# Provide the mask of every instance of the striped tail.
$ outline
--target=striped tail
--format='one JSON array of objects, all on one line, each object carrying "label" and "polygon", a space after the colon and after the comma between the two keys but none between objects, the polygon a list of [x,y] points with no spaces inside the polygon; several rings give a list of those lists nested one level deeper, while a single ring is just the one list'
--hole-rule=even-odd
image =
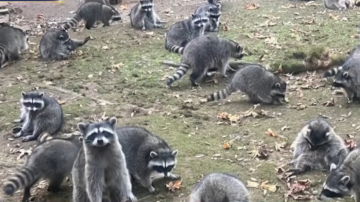
[{"label": "striped tail", "polygon": [[168,78],[167,83],[168,87],[169,86],[174,82],[184,76],[190,67],[189,65],[182,63],[181,63],[180,67],[179,67],[174,75]]},{"label": "striped tail", "polygon": [[174,53],[183,54],[184,50],[184,47],[179,46],[175,45],[167,44],[165,47],[165,49],[169,51]]},{"label": "striped tail", "polygon": [[82,18],[78,15],[75,15],[74,17],[67,22],[66,23],[63,27],[63,29],[67,30],[74,27],[77,27]]},{"label": "striped tail", "polygon": [[46,132],[44,133],[43,133],[38,137],[37,144],[40,144],[47,141],[54,139],[55,138],[48,133]]},{"label": "striped tail", "polygon": [[2,45],[0,45],[0,68],[2,68],[2,67],[6,62],[6,50],[4,46]]},{"label": "striped tail", "polygon": [[8,181],[4,183],[4,192],[8,195],[13,195],[13,193],[20,189],[24,187],[27,187],[34,184],[35,182],[39,180],[40,176],[39,172],[36,170],[32,168],[28,167],[23,167],[21,170],[6,180]]},{"label": "striped tail", "polygon": [[331,69],[326,71],[323,76],[324,77],[328,77],[335,76],[341,69],[342,71],[342,66],[339,67],[335,68],[333,68]]},{"label": "striped tail", "polygon": [[216,101],[221,100],[219,99],[224,99],[233,93],[234,91],[231,87],[231,85],[228,86],[224,89],[212,94],[207,98],[207,102]]}]

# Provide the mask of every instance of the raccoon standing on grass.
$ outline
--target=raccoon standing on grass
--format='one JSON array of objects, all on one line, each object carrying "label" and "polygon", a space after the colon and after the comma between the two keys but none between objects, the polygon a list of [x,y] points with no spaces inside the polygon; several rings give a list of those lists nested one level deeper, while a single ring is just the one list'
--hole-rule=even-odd
[{"label": "raccoon standing on grass", "polygon": [[291,146],[294,147],[294,152],[293,156],[294,160],[291,162],[294,166],[294,168],[288,170],[287,172],[295,175],[303,173],[307,171],[314,170],[330,170],[331,164],[340,165],[348,154],[348,150],[344,142],[335,132],[329,123],[329,122],[322,118],[318,117],[316,119],[309,121],[305,127],[301,130],[296,139]]},{"label": "raccoon standing on grass", "polygon": [[7,24],[3,24],[0,28],[0,69],[6,62],[10,61],[19,60],[20,58],[20,54],[29,48],[28,39],[28,35],[23,30],[13,27],[12,27]]},{"label": "raccoon standing on grass", "polygon": [[61,185],[65,178],[70,174],[79,150],[81,146],[80,137],[78,136],[72,136],[66,139],[58,139],[56,138],[39,143],[32,151],[31,155],[27,159],[23,168],[22,168],[12,176],[8,178],[4,185],[4,192],[8,195],[13,195],[18,189],[24,188],[24,192],[22,202],[29,202],[30,195],[30,190],[34,184],[38,182],[41,178],[50,180],[48,191],[55,192],[59,191]]},{"label": "raccoon standing on grass", "polygon": [[350,0],[324,0],[325,7],[332,10],[345,10],[349,7],[352,7],[353,6]]},{"label": "raccoon standing on grass", "polygon": [[194,14],[199,15],[207,15],[209,18],[209,20],[206,26],[206,27],[205,31],[212,32],[218,32],[220,23],[221,12],[218,6],[211,4],[202,4],[204,5],[200,5],[195,11]]},{"label": "raccoon standing on grass", "polygon": [[323,188],[318,198],[320,201],[327,200],[334,198],[342,198],[346,196],[350,196],[351,194],[355,195],[355,202],[360,202],[360,172],[359,174],[360,166],[360,142],[358,142],[357,147],[347,155],[343,163],[339,165],[331,164],[330,171],[324,184],[323,183]]},{"label": "raccoon standing on grass", "polygon": [[146,188],[152,193],[156,193],[157,191],[152,185],[152,174],[157,173],[163,174],[164,178],[174,179],[178,179],[179,177],[171,173],[177,162],[176,160],[177,150],[172,150],[168,144],[164,140],[158,136],[150,132],[144,128],[136,126],[124,126],[116,129],[117,134],[127,161],[127,167],[130,173],[142,186]]},{"label": "raccoon standing on grass", "polygon": [[166,35],[165,42],[165,49],[170,51],[171,52],[182,54],[185,46],[193,39],[205,34],[204,33],[205,29],[209,19],[205,13],[203,14],[192,14],[191,17],[185,20],[177,22],[173,25],[170,28]]},{"label": "raccoon standing on grass", "polygon": [[183,52],[181,60],[181,64],[174,75],[169,77],[167,80],[167,86],[169,86],[174,82],[184,76],[189,69],[192,69],[192,72],[190,76],[190,80],[193,86],[198,86],[198,82],[206,75],[210,69],[219,69],[222,76],[227,77],[226,73],[228,66],[228,62],[230,57],[237,59],[241,59],[243,56],[243,48],[236,42],[215,36],[211,35],[204,35],[196,38],[190,41],[186,46]]},{"label": "raccoon standing on grass", "polygon": [[239,90],[247,94],[251,102],[255,103],[274,104],[281,104],[285,103],[286,88],[287,84],[278,76],[259,65],[247,65],[239,70],[238,70],[232,79],[231,83],[226,88],[211,95],[207,99],[208,102],[217,101],[221,99],[225,99],[226,97]]},{"label": "raccoon standing on grass", "polygon": [[157,28],[166,28],[162,25],[159,24],[164,22],[160,20],[154,9],[155,5],[152,0],[140,0],[137,4],[133,6],[130,12],[130,19],[132,27],[143,30]]},{"label": "raccoon standing on grass", "polygon": [[90,39],[90,37],[87,37],[84,41],[80,41],[71,39],[66,31],[61,29],[53,29],[48,31],[47,31],[40,41],[40,52],[42,59],[47,60],[65,60],[69,58],[70,53],[76,50],[77,48],[82,46],[86,44]]},{"label": "raccoon standing on grass", "polygon": [[248,191],[243,183],[235,176],[223,173],[212,173],[205,176],[195,187],[190,195],[190,199],[189,202],[250,202],[250,197]]}]

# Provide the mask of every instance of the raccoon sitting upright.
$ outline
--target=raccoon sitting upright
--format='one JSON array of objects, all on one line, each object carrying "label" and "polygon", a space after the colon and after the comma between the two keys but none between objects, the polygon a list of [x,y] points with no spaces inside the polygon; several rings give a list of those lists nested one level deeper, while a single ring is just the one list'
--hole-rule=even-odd
[{"label": "raccoon sitting upright", "polygon": [[13,137],[19,137],[24,136],[22,140],[23,142],[35,140],[43,133],[48,133],[54,135],[61,130],[63,123],[63,112],[61,107],[57,100],[46,95],[42,92],[27,92],[29,93],[22,92],[22,97],[20,101],[22,106],[21,109],[21,115],[18,121],[22,123],[21,131],[17,132]]},{"label": "raccoon sitting upright", "polygon": [[351,194],[355,195],[355,202],[360,202],[360,172],[359,174],[360,166],[360,152],[359,141],[357,146],[354,150],[349,153],[342,164],[340,165],[331,164],[330,171],[324,184],[323,183],[323,188],[318,198],[320,201],[327,200],[334,198],[342,198],[346,196],[350,196]]},{"label": "raccoon sitting upright", "polygon": [[305,127],[301,131],[292,145],[294,148],[293,159],[292,163],[295,167],[286,171],[292,175],[300,174],[307,171],[314,170],[330,170],[330,165],[333,164],[338,165],[342,163],[348,153],[347,147],[345,146],[344,142],[334,131],[329,122],[322,118],[318,117],[316,119],[309,121]]},{"label": "raccoon sitting upright", "polygon": [[226,72],[227,71],[229,58],[232,57],[236,59],[241,59],[243,56],[243,48],[236,42],[215,36],[211,35],[204,35],[196,38],[190,41],[186,46],[183,52],[181,60],[181,65],[177,70],[175,74],[167,79],[167,85],[170,86],[174,82],[184,76],[189,69],[193,70],[190,76],[190,80],[193,86],[198,86],[198,82],[206,75],[209,69],[218,69],[223,77],[227,77]]},{"label": "raccoon sitting upright", "polygon": [[82,134],[83,138],[83,147],[79,152],[74,164],[72,172],[73,182],[73,202],[102,202],[103,196],[103,191],[109,193],[109,198],[111,202],[123,202],[128,200],[132,202],[138,201],[132,192],[132,187],[124,153],[123,153],[121,144],[120,144],[115,130],[117,119],[114,117],[108,120],[100,122],[96,122],[88,124],[83,123],[79,123],[78,128]]},{"label": "raccoon sitting upright", "polygon": [[3,24],[0,28],[0,69],[7,61],[12,61],[20,59],[20,55],[21,53],[29,48],[28,39],[28,35],[23,30],[13,27],[12,27],[7,24]]},{"label": "raccoon sitting upright", "polygon": [[164,26],[159,23],[164,23],[164,22],[160,20],[159,16],[156,13],[154,8],[155,6],[153,2],[153,0],[140,0],[137,4],[133,6],[130,12],[130,19],[132,27],[143,30],[157,28],[165,28]]},{"label": "raccoon sitting upright", "polygon": [[247,94],[251,102],[255,103],[274,104],[282,104],[285,102],[286,88],[287,84],[278,76],[259,65],[251,64],[247,65],[236,72],[229,86],[224,89],[213,94],[208,97],[207,102],[216,101],[222,99],[224,99],[231,94],[239,90]]},{"label": "raccoon sitting upright", "polygon": [[66,31],[61,29],[52,29],[48,31],[47,31],[40,41],[40,52],[42,59],[47,60],[65,60],[69,58],[71,52],[75,51],[77,48],[82,46],[86,44],[90,39],[90,37],[87,37],[84,41],[80,41],[72,39],[71,39]]},{"label": "raccoon sitting upright", "polygon": [[56,138],[42,142],[33,149],[31,155],[27,159],[23,168],[22,168],[12,176],[8,178],[4,185],[4,192],[8,195],[13,195],[18,189],[24,188],[24,192],[22,202],[29,202],[30,194],[30,190],[34,184],[42,178],[50,180],[48,191],[55,192],[59,191],[61,185],[64,180],[71,172],[75,160],[81,145],[81,143],[78,136],[72,136],[66,139],[56,139]]},{"label": "raccoon sitting upright", "polygon": [[201,14],[192,14],[191,17],[185,20],[177,22],[173,25],[170,28],[166,35],[165,42],[165,49],[170,51],[171,52],[182,54],[185,46],[193,39],[205,34],[204,33],[205,29],[209,19],[205,13]]},{"label": "raccoon sitting upright", "polygon": [[218,6],[211,4],[202,4],[204,5],[200,5],[195,11],[194,14],[197,15],[207,15],[209,19],[208,23],[207,23],[205,31],[212,32],[218,32],[220,23],[221,12]]},{"label": "raccoon sitting upright", "polygon": [[152,194],[157,192],[152,185],[151,175],[155,173],[163,174],[165,178],[176,179],[179,177],[177,176],[171,173],[171,172],[176,165],[176,160],[177,150],[172,150],[168,144],[164,140],[158,136],[153,134],[144,128],[135,126],[124,126],[116,129],[117,134],[127,161],[127,166],[131,175],[144,187],[148,189]]},{"label": "raccoon sitting upright", "polygon": [[250,199],[248,191],[243,183],[235,176],[224,173],[212,173],[205,176],[194,188],[191,194],[190,193],[190,198],[189,202],[246,202],[250,202]]}]

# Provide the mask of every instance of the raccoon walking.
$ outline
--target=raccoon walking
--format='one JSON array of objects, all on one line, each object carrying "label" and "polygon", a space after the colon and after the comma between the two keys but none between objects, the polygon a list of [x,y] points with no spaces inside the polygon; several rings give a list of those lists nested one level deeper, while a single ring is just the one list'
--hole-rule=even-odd
[{"label": "raccoon walking", "polygon": [[75,162],[72,172],[73,180],[73,202],[102,202],[103,192],[106,189],[109,193],[110,202],[124,202],[129,199],[131,202],[138,201],[132,192],[132,187],[124,153],[122,152],[122,148],[115,130],[117,119],[114,117],[106,121],[91,123],[89,124],[79,123],[78,128],[82,134],[83,138],[83,148],[80,150]]},{"label": "raccoon walking", "polygon": [[301,130],[296,139],[293,143],[294,151],[292,164],[294,164],[294,168],[288,170],[287,172],[292,173],[292,175],[300,174],[310,170],[329,170],[331,164],[340,165],[343,161],[348,153],[347,147],[345,146],[344,142],[334,131],[329,122],[322,118],[318,117],[316,119],[309,121],[305,127]]},{"label": "raccoon walking", "polygon": [[359,141],[357,146],[354,150],[349,153],[342,164],[340,165],[331,164],[329,176],[328,174],[326,181],[323,186],[323,188],[318,198],[320,200],[327,200],[333,198],[342,198],[348,196],[352,193],[355,195],[355,202],[360,202],[360,172],[359,174],[360,166],[360,152]]},{"label": "raccoon walking", "polygon": [[22,140],[23,142],[35,140],[43,133],[48,133],[53,135],[60,131],[62,127],[63,123],[63,112],[61,107],[57,100],[46,95],[42,92],[27,92],[29,93],[22,92],[22,97],[20,101],[22,106],[20,119],[14,121],[22,123],[21,131],[17,132],[13,137],[19,137],[24,136]]},{"label": "raccoon walking", "polygon": [[203,14],[192,14],[190,18],[182,21],[177,22],[173,25],[170,28],[166,35],[165,42],[165,49],[170,51],[171,52],[182,54],[185,46],[193,39],[205,34],[204,33],[205,29],[209,19],[205,13]]},{"label": "raccoon walking", "polygon": [[212,32],[218,32],[219,30],[220,21],[221,13],[220,9],[218,6],[211,4],[202,4],[204,5],[200,5],[195,11],[194,14],[199,15],[207,15],[209,19],[208,23],[206,25],[205,31]]},{"label": "raccoon walking", "polygon": [[4,192],[8,195],[13,195],[18,189],[24,188],[24,192],[22,202],[29,202],[30,190],[34,184],[42,178],[50,180],[48,191],[57,192],[65,178],[65,177],[69,175],[71,171],[78,152],[81,146],[80,140],[74,136],[67,139],[52,139],[41,143],[34,148],[31,155],[28,157],[24,167],[19,170],[20,171],[8,178],[4,185]]},{"label": "raccoon walking", "polygon": [[216,101],[225,98],[234,92],[239,90],[247,94],[251,102],[255,103],[276,104],[283,104],[285,101],[286,87],[286,83],[278,76],[267,70],[263,67],[259,65],[253,64],[255,65],[250,64],[237,71],[232,80],[229,86],[224,89],[209,96],[208,95],[207,102]]},{"label": "raccoon walking", "polygon": [[132,27],[143,30],[157,28],[166,28],[162,25],[159,24],[164,22],[160,20],[159,16],[155,12],[153,0],[140,0],[137,4],[133,6],[130,12],[130,19]]},{"label": "raccoon walking", "polygon": [[212,173],[205,176],[195,187],[190,195],[190,202],[234,202],[232,201],[241,202],[250,202],[250,199],[248,191],[243,183],[235,176],[223,173]]},{"label": "raccoon walking", "polygon": [[20,55],[21,53],[29,48],[28,40],[28,36],[23,30],[13,27],[12,27],[7,24],[3,24],[0,28],[0,69],[7,61],[12,61],[20,59]]},{"label": "raccoon walking", "polygon": [[116,129],[117,134],[127,161],[127,166],[131,175],[137,180],[139,181],[142,186],[146,188],[152,193],[157,193],[156,189],[152,185],[152,181],[151,176],[154,172],[162,174],[167,178],[174,179],[178,179],[179,177],[171,173],[171,172],[176,165],[176,156],[178,152],[177,150],[172,150],[168,144],[164,140],[158,136],[150,132],[144,128],[135,126],[124,126]]},{"label": "raccoon walking", "polygon": [[63,26],[63,29],[67,30],[71,28],[76,27],[81,20],[85,20],[85,28],[87,29],[91,29],[95,23],[95,22],[100,21],[103,23],[103,27],[108,26],[110,26],[110,21],[116,21],[121,20],[121,17],[119,12],[114,8],[112,6],[96,2],[90,2],[82,5],[80,7],[77,11],[75,16]]},{"label": "raccoon walking", "polygon": [[350,0],[324,0],[324,4],[326,8],[333,10],[345,10],[349,7],[352,6]]},{"label": "raccoon walking", "polygon": [[40,41],[40,52],[42,59],[47,60],[64,60],[68,59],[71,52],[84,45],[90,40],[90,37],[87,37],[84,41],[80,41],[71,39],[66,31],[61,29],[52,29],[48,31],[47,31]]},{"label": "raccoon walking", "polygon": [[167,79],[167,85],[170,86],[174,82],[184,76],[189,69],[193,70],[190,76],[190,80],[193,86],[198,86],[197,82],[202,80],[202,79],[207,73],[209,69],[219,69],[223,77],[227,77],[226,73],[228,66],[228,61],[230,57],[237,59],[241,59],[243,56],[243,48],[236,42],[215,36],[209,35],[204,35],[196,38],[190,41],[186,46],[183,52],[181,60],[181,65],[177,70],[175,74]]}]

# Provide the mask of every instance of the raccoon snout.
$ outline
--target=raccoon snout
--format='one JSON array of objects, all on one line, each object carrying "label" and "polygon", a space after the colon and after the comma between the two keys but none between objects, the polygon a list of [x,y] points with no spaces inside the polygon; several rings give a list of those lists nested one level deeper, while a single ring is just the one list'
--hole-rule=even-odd
[{"label": "raccoon snout", "polygon": [[97,144],[101,145],[105,143],[104,142],[102,139],[98,139],[97,142]]}]

